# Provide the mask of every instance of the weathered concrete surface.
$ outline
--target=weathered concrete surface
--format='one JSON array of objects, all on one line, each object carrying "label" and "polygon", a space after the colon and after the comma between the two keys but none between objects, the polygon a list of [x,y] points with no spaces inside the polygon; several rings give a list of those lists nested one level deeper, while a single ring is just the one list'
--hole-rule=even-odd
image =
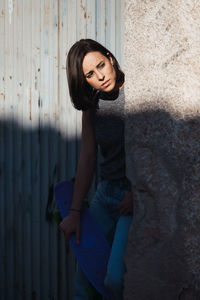
[{"label": "weathered concrete surface", "polygon": [[127,271],[125,278],[125,285],[124,300],[195,300],[200,299],[200,1],[194,0],[125,0],[125,62],[126,84],[125,88],[126,100],[125,108],[126,114],[126,140],[127,174],[133,184],[135,201],[134,220],[130,230],[128,247],[126,255]]}]

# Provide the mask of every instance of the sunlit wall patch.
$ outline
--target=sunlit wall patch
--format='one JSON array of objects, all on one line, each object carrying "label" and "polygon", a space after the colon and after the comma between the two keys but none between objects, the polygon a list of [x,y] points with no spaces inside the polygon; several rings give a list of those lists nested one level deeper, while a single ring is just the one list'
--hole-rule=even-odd
[{"label": "sunlit wall patch", "polygon": [[13,7],[13,0],[9,0],[8,6],[9,14],[9,23],[11,24],[12,23],[12,19]]}]

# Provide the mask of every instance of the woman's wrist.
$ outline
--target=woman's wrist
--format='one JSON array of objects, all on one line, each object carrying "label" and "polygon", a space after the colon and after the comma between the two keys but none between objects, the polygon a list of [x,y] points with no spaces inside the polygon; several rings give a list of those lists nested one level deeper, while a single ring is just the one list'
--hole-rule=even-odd
[{"label": "woman's wrist", "polygon": [[131,194],[132,196],[132,191],[130,190],[125,190],[126,195],[127,194]]},{"label": "woman's wrist", "polygon": [[81,209],[70,208],[69,210],[71,213],[71,211],[79,213],[81,213]]}]

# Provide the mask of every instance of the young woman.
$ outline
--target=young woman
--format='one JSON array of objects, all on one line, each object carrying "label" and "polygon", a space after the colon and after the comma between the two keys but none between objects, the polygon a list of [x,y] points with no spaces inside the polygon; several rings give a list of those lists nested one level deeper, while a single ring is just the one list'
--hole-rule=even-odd
[{"label": "young woman", "polygon": [[[123,292],[123,276],[125,271],[125,267],[123,259],[126,249],[129,227],[132,221],[133,201],[131,191],[130,183],[126,177],[125,172],[124,129],[124,73],[122,72],[116,59],[110,51],[94,40],[88,39],[82,39],[74,44],[69,51],[67,59],[67,74],[70,96],[73,104],[76,109],[83,111],[82,116],[82,142],[74,189],[74,195],[71,207],[70,214],[61,222],[60,226],[64,233],[67,241],[72,233],[76,233],[76,242],[80,243],[80,215],[83,201],[92,181],[96,166],[97,152],[99,147],[103,158],[100,165],[100,173],[101,179],[98,185],[96,193],[89,208],[99,224],[112,247],[111,253],[108,265],[107,275],[105,279],[105,284],[112,294],[112,300],[121,300]],[[86,279],[79,269],[76,278],[76,300],[81,299],[85,300],[89,299],[87,292],[88,284]]]}]

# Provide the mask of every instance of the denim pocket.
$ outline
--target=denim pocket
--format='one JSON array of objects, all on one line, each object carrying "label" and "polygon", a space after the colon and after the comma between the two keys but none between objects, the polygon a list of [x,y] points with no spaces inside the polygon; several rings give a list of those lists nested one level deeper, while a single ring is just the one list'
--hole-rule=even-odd
[{"label": "denim pocket", "polygon": [[126,190],[122,188],[119,184],[111,182],[108,182],[106,186],[106,192],[105,190],[106,196],[107,197],[109,198],[108,201],[113,203],[117,201],[117,202],[121,202],[124,196],[125,191]]}]

